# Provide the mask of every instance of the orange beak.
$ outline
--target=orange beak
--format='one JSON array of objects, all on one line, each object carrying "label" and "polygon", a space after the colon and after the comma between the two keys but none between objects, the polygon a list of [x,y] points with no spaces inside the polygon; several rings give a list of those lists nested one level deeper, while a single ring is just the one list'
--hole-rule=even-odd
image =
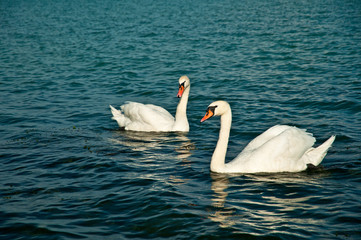
[{"label": "orange beak", "polygon": [[184,91],[184,84],[180,84],[179,86],[179,90],[177,96],[178,98],[182,97],[182,95]]},{"label": "orange beak", "polygon": [[208,119],[212,117],[214,114],[210,109],[208,109],[205,115],[201,120],[201,122],[203,122]]}]

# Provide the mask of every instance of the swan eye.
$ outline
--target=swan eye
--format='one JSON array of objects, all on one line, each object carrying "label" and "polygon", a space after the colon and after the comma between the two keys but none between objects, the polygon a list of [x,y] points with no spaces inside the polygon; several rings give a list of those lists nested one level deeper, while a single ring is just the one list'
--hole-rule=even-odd
[{"label": "swan eye", "polygon": [[213,116],[214,114],[215,108],[218,106],[210,106],[209,108],[208,106],[207,113],[210,112],[211,112]]},{"label": "swan eye", "polygon": [[211,115],[208,117],[212,117],[214,114],[215,108],[218,106],[211,106],[207,108],[206,116]]}]

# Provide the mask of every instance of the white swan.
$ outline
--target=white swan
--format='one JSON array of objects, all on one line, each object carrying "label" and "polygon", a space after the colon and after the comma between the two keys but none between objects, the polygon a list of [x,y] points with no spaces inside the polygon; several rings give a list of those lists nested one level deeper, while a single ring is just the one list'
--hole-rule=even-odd
[{"label": "white swan", "polygon": [[225,159],[232,119],[231,109],[228,103],[224,101],[216,101],[209,105],[206,114],[201,121],[202,122],[213,116],[221,116],[220,120],[221,124],[217,145],[212,156],[210,168],[212,172],[227,173],[246,173],[269,172],[299,172],[307,169],[308,164],[316,166],[320,164],[336,137],[332,136],[320,146],[316,148],[312,147],[316,139],[304,130],[285,125],[277,125],[270,128],[250,142],[238,156],[229,163],[225,163]]},{"label": "white swan", "polygon": [[180,100],[177,107],[175,118],[166,110],[164,108],[150,104],[145,104],[134,102],[128,102],[121,106],[121,110],[116,109],[110,105],[111,111],[113,115],[112,119],[116,120],[119,126],[127,130],[152,132],[150,131],[163,132],[180,131],[185,132],[189,132],[189,124],[187,118],[186,111],[190,88],[190,79],[186,76],[179,77],[179,90],[177,96]]}]

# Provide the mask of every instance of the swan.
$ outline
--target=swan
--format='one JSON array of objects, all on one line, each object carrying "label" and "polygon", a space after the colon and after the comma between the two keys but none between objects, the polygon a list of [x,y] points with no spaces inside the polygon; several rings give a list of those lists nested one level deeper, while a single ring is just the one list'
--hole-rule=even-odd
[{"label": "swan", "polygon": [[128,102],[121,106],[121,110],[116,109],[110,105],[111,111],[113,116],[112,119],[116,120],[119,126],[125,130],[149,132],[172,132],[176,131],[187,132],[189,131],[189,125],[186,113],[190,87],[190,79],[186,76],[181,76],[179,79],[179,90],[177,96],[180,100],[177,107],[175,118],[166,110],[162,107],[150,104],[145,104],[134,102]]},{"label": "swan", "polygon": [[319,165],[325,156],[335,139],[334,135],[317,148],[312,147],[316,139],[304,130],[292,126],[282,125],[275,125],[251,141],[235,159],[228,163],[225,163],[225,159],[232,119],[232,115],[230,105],[224,101],[217,101],[210,104],[205,115],[201,120],[201,123],[213,116],[220,116],[220,121],[221,125],[217,144],[211,159],[210,168],[212,172],[225,173],[248,173],[271,172],[298,172],[306,170],[308,166],[315,166]]}]

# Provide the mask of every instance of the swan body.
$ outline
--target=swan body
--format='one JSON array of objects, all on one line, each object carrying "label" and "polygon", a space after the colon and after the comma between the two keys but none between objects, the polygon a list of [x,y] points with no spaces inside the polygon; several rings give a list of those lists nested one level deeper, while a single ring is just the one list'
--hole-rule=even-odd
[{"label": "swan body", "polygon": [[189,132],[189,124],[187,118],[186,111],[190,88],[190,79],[186,76],[179,77],[179,90],[177,95],[180,99],[177,108],[175,118],[168,111],[161,107],[151,104],[145,104],[134,102],[128,102],[121,106],[119,111],[110,105],[111,111],[113,116],[112,119],[116,120],[119,126],[125,130],[138,131],[150,132],[154,131],[159,132],[167,132],[176,131]]},{"label": "swan body", "polygon": [[206,115],[202,118],[201,123],[213,116],[221,116],[221,125],[218,142],[211,159],[211,171],[222,173],[246,173],[269,172],[298,172],[306,170],[309,164],[316,166],[320,164],[336,137],[332,136],[321,145],[316,148],[312,147],[316,140],[312,135],[304,130],[292,126],[282,125],[277,125],[272,127],[251,141],[238,156],[229,163],[225,163],[225,159],[232,119],[231,109],[228,103],[224,101],[216,101],[209,105]]}]

